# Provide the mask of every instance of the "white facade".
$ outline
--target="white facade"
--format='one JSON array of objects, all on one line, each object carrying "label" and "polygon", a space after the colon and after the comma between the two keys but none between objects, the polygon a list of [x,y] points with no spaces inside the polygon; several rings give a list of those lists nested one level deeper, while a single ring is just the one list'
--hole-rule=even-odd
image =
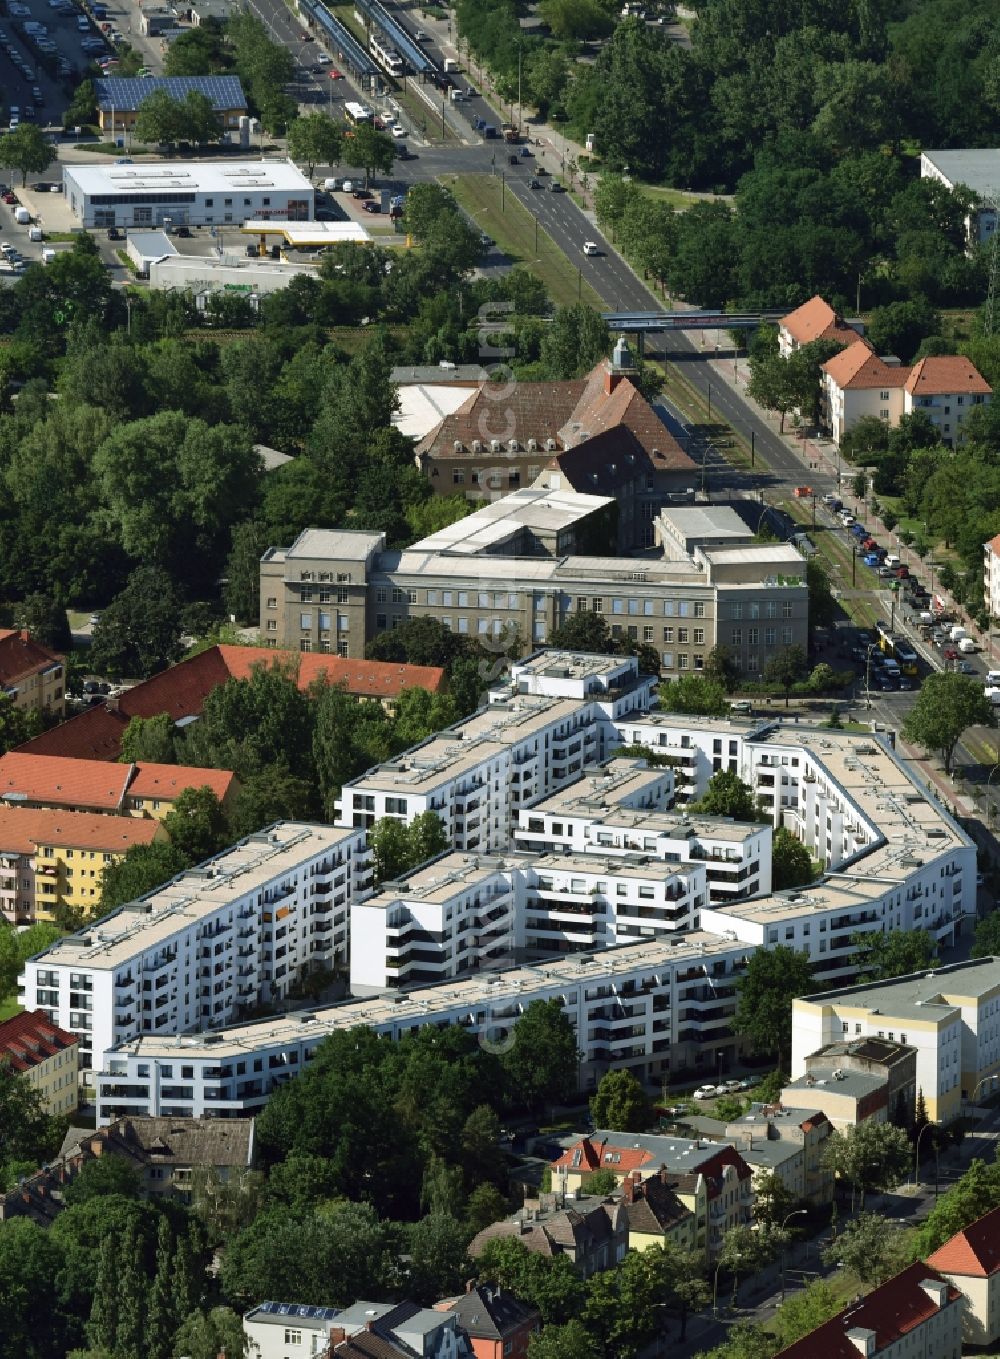
[{"label": "white facade", "polygon": [[984,599],[986,607],[993,618],[1000,617],[1000,534],[984,546]]},{"label": "white facade", "polygon": [[74,217],[84,227],[138,227],[190,225],[240,226],[249,219],[308,220],[314,216],[314,187],[290,161],[221,161],[70,165],[63,166],[64,195]]},{"label": "white facade", "polygon": [[[361,1024],[393,1038],[429,1023],[473,1028],[491,1050],[503,1051],[512,1025],[534,1000],[558,999],[573,1025],[581,1052],[581,1086],[592,1086],[609,1067],[628,1067],[642,1078],[656,1079],[678,1069],[714,1071],[717,1045],[726,1033],[735,1003],[735,979],[745,965],[748,950],[737,942],[697,932],[584,955],[577,955],[493,974],[471,975],[424,989],[367,997],[314,1013],[298,1012],[222,1031],[176,1037],[144,1035],[123,1043],[107,1056],[96,1086],[99,1125],[120,1114],[181,1112],[199,1116],[227,1116],[260,1110],[274,1087],[302,1071],[326,1036]],[[182,1063],[189,1092],[181,1105],[163,1093],[164,1082],[172,1082]]]},{"label": "white facade", "polygon": [[127,904],[27,961],[19,995],[26,1008],[41,1009],[61,1027],[88,1040],[88,1053],[99,1070],[106,1050],[145,1033],[175,1034],[229,1024],[245,1009],[286,997],[291,984],[306,970],[346,958],[348,914],[351,901],[370,890],[369,855],[360,832],[294,823],[280,823],[238,844],[133,903]]},{"label": "white facade", "polygon": [[313,1359],[328,1352],[330,1332],[335,1328],[339,1310],[331,1307],[265,1302],[243,1315],[243,1329],[247,1340],[250,1359]]}]

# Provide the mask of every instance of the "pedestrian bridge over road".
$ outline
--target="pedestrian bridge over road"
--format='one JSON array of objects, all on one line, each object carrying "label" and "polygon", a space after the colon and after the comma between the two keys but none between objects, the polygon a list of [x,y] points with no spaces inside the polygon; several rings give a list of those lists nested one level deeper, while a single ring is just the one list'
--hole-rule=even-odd
[{"label": "pedestrian bridge over road", "polygon": [[785,312],[752,312],[730,313],[702,310],[676,311],[659,310],[646,312],[604,312],[604,319],[611,331],[641,334],[652,332],[725,329],[730,330],[754,330],[762,324],[776,324]]}]

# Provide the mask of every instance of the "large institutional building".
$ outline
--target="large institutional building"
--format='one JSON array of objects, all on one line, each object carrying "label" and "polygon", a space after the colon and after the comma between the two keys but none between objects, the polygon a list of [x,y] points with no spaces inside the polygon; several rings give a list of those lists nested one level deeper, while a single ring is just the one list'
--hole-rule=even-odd
[{"label": "large institutional building", "polygon": [[731,508],[704,505],[664,508],[654,526],[660,554],[631,557],[605,555],[614,542],[613,501],[603,496],[535,487],[506,496],[404,550],[387,550],[382,533],[306,529],[289,548],[269,548],[262,558],[260,581],[260,636],[267,646],[361,658],[370,639],[415,617],[437,617],[454,633],[486,641],[517,636],[527,648],[542,645],[573,613],[592,612],[605,617],[612,635],[653,647],[665,674],[698,673],[717,643],[727,647],[742,670],[751,675],[762,672],[771,657],[786,647],[807,644],[808,602],[805,561],[790,543],[756,543],[754,532]]},{"label": "large institutional building", "polygon": [[[628,1067],[646,1081],[715,1072],[739,1050],[731,1029],[738,977],[754,950],[781,944],[806,952],[822,981],[850,987],[856,973],[854,933],[921,928],[947,943],[976,909],[976,849],[945,809],[927,797],[883,738],[770,720],[697,718],[648,711],[650,686],[633,659],[542,653],[515,667],[486,710],[344,787],[339,827],[276,825],[28,961],[22,999],[81,1039],[81,1067],[93,1066],[100,1122],[128,1113],[229,1115],[259,1110],[275,1086],[300,1070],[326,1035],[361,1023],[393,1037],[419,1025],[461,1023],[502,1048],[517,1017],[536,999],[559,999],[576,1028],[584,1087],[610,1067]],[[373,816],[410,820],[428,808],[442,816],[453,848],[373,894],[365,834]],[[241,1021],[245,1008],[284,999],[294,979],[314,964],[349,966],[354,999],[328,1008],[255,1022]],[[933,1059],[918,1049],[918,1070],[929,1102],[935,1094],[924,1067],[933,1060],[966,1096],[1000,1064],[992,1039],[952,1062],[949,1024],[932,1029]],[[688,810],[718,770],[733,770],[750,784],[769,821],[743,827]],[[775,892],[771,886],[771,830],[780,824],[794,831],[823,868],[809,887]],[[815,999],[806,1052],[848,1035],[836,991]],[[625,745],[667,758],[653,770],[614,754]],[[928,986],[959,1007],[946,968]],[[912,1025],[898,1024],[888,1039],[913,1044]]]}]

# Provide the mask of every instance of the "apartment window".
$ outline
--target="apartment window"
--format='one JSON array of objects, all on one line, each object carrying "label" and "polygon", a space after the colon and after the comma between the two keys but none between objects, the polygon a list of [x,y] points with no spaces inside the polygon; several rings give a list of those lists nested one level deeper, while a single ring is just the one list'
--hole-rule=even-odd
[{"label": "apartment window", "polygon": [[417,591],[414,589],[407,589],[406,594],[407,602],[411,604],[417,604]]},{"label": "apartment window", "polygon": [[679,670],[687,670],[688,668],[689,657],[687,653],[679,653],[677,659],[677,665]]},{"label": "apartment window", "polygon": [[669,669],[673,668],[673,652],[663,652],[661,657],[662,667],[665,669]]},{"label": "apartment window", "polygon": [[376,602],[382,604],[387,603],[387,591],[386,587],[377,587],[376,592]]},{"label": "apartment window", "polygon": [[688,643],[689,639],[689,629],[686,627],[678,627],[677,632],[677,638],[679,643],[684,644]]},{"label": "apartment window", "polygon": [[469,604],[469,597],[467,592],[460,591],[458,594],[458,607],[463,608],[467,608]]},{"label": "apartment window", "polygon": [[302,1331],[295,1329],[285,1328],[284,1335],[284,1343],[287,1345],[301,1345],[302,1341]]},{"label": "apartment window", "polygon": [[438,606],[438,591],[432,590],[427,591],[427,602],[428,606]]},{"label": "apartment window", "polygon": [[666,643],[673,643],[674,639],[674,628],[666,625],[663,629],[662,641]]},{"label": "apartment window", "polygon": [[785,619],[790,619],[792,616],[793,608],[791,600],[782,602],[782,611],[781,616]]},{"label": "apartment window", "polygon": [[769,620],[777,617],[777,606],[775,601],[769,600],[766,604],[766,616]]},{"label": "apartment window", "polygon": [[463,484],[465,479],[464,470],[460,469],[453,469],[453,484],[458,485]]},{"label": "apartment window", "polygon": [[693,667],[695,671],[700,671],[704,669],[704,655],[700,653],[694,655],[693,659],[694,663]]},{"label": "apartment window", "polygon": [[695,628],[693,631],[693,640],[695,645],[703,645],[705,641],[705,630],[702,628]]},{"label": "apartment window", "polygon": [[337,590],[337,604],[347,604],[349,601],[349,590],[345,587],[339,587]]},{"label": "apartment window", "polygon": [[602,597],[594,597],[592,600],[592,612],[599,614],[603,613],[603,604],[604,602]]},{"label": "apartment window", "polygon": [[888,401],[890,395],[888,390],[881,390],[878,398],[882,401]]},{"label": "apartment window", "polygon": [[379,631],[385,631],[387,627],[387,615],[384,613],[380,613],[376,615],[376,629]]},{"label": "apartment window", "polygon": [[735,646],[742,646],[743,638],[743,633],[742,628],[735,628],[731,630],[731,643]]},{"label": "apartment window", "polygon": [[272,619],[268,619],[266,623],[266,627],[267,631],[272,632],[277,632],[277,621]]},{"label": "apartment window", "polygon": [[399,587],[393,587],[392,594],[392,602],[396,604],[404,602],[406,598],[405,592]]},{"label": "apartment window", "polygon": [[676,612],[675,602],[671,600],[666,600],[663,609],[664,616],[671,617],[675,616]]},{"label": "apartment window", "polygon": [[704,618],[706,615],[705,604],[701,602],[695,602],[693,608],[693,616],[697,618]]},{"label": "apartment window", "polygon": [[736,602],[731,605],[731,617],[735,620],[741,620],[743,616],[743,607],[741,602]]},{"label": "apartment window", "polygon": [[748,628],[748,644],[751,646],[755,646],[759,645],[759,628]]},{"label": "apartment window", "polygon": [[319,623],[319,627],[321,631],[329,631],[331,624],[331,615],[329,611],[320,610],[318,615]]},{"label": "apartment window", "polygon": [[643,641],[649,643],[653,642],[654,638],[654,628],[651,626],[645,626],[643,629]]},{"label": "apartment window", "polygon": [[277,609],[277,601],[276,597],[268,597],[266,603],[266,607],[269,609]]},{"label": "apartment window", "polygon": [[349,644],[346,640],[337,642],[337,655],[342,658],[348,658],[349,652]]},{"label": "apartment window", "polygon": [[782,630],[782,645],[791,645],[793,638],[793,630],[789,627],[784,627]]},{"label": "apartment window", "polygon": [[312,625],[312,617],[311,612],[302,612],[300,615],[300,628],[303,630],[309,630]]},{"label": "apartment window", "polygon": [[451,607],[453,603],[453,596],[451,591],[442,591],[442,604],[447,607]]},{"label": "apartment window", "polygon": [[772,649],[776,644],[776,629],[772,627],[765,628],[765,646]]}]

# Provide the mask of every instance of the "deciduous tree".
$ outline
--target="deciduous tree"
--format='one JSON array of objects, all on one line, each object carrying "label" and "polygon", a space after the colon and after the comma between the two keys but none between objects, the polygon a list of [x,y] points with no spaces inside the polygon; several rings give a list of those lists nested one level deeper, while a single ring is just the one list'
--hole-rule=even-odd
[{"label": "deciduous tree", "polygon": [[789,1058],[791,1050],[791,1025],[792,1001],[816,988],[808,955],[780,945],[775,947],[756,951],[751,957],[745,972],[737,981],[737,1006],[733,1021],[734,1030],[746,1036],[757,1051],[765,1053],[777,1052],[779,1065]]},{"label": "deciduous tree", "polygon": [[591,1114],[595,1128],[617,1131],[642,1132],[648,1129],[652,1120],[652,1104],[642,1085],[630,1071],[620,1070],[604,1073],[590,1102]]},{"label": "deciduous tree", "polygon": [[525,1105],[539,1112],[549,1103],[566,1101],[574,1095],[579,1086],[579,1055],[574,1031],[558,1000],[531,1002],[515,1024],[505,1043],[501,1058],[504,1069],[518,1097]]},{"label": "deciduous tree", "polygon": [[972,677],[957,673],[936,672],[927,676],[903,725],[903,736],[937,753],[942,760],[946,771],[950,773],[955,748],[965,730],[974,725],[991,725],[993,716],[990,701],[984,695],[981,683]]}]

